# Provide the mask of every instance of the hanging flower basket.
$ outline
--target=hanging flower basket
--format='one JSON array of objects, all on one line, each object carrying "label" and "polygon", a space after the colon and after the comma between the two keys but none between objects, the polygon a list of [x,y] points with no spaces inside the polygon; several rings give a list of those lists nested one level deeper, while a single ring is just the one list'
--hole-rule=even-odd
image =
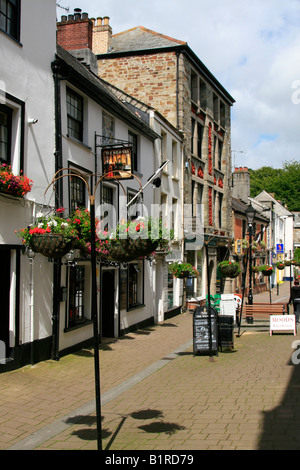
[{"label": "hanging flower basket", "polygon": [[253,273],[258,273],[260,271],[258,266],[252,266],[251,268]]},{"label": "hanging flower basket", "polygon": [[33,235],[30,245],[34,252],[39,253],[49,258],[58,258],[62,257],[69,252],[72,248],[75,242],[75,238],[70,240],[66,238],[61,234],[51,234],[46,233],[44,234],[39,234]]},{"label": "hanging flower basket", "polygon": [[147,257],[154,253],[158,246],[162,244],[173,236],[173,232],[162,227],[161,220],[156,221],[152,219],[139,218],[124,224],[120,224],[117,228],[115,232],[109,234],[105,232],[98,231],[97,234],[100,239],[105,239],[107,244],[106,246],[109,258],[121,262],[128,262],[135,259]]},{"label": "hanging flower basket", "polygon": [[[76,241],[74,247],[80,249],[82,258],[91,255],[91,226],[90,213],[88,209],[82,208],[77,208],[67,220],[73,230],[76,234]],[[98,237],[98,228],[100,221],[96,217],[95,222],[95,254],[98,259],[107,259],[108,255],[107,240],[103,239],[103,240]]]},{"label": "hanging flower basket", "polygon": [[273,267],[270,265],[262,265],[261,267],[260,265],[260,270],[264,276],[271,276],[273,273]]},{"label": "hanging flower basket", "polygon": [[0,192],[8,194],[17,197],[24,197],[27,193],[31,191],[32,186],[33,182],[27,176],[23,175],[14,175],[12,172],[11,167],[5,164],[1,164],[0,167]]},{"label": "hanging flower basket", "polygon": [[285,268],[285,263],[283,262],[277,262],[279,263],[275,263],[277,264],[275,265],[277,269],[282,270]]},{"label": "hanging flower basket", "polygon": [[172,263],[168,266],[168,270],[173,276],[174,277],[179,279],[192,278],[196,278],[199,274],[195,267],[192,264],[188,263],[183,263],[179,261],[180,262],[176,262]]},{"label": "hanging flower basket", "polygon": [[223,277],[234,278],[235,278],[240,274],[241,270],[239,264],[235,262],[225,261],[219,263],[218,266],[220,272]]},{"label": "hanging flower basket", "polygon": [[23,244],[31,247],[35,253],[39,253],[49,258],[58,258],[63,256],[71,250],[75,246],[76,238],[76,233],[69,222],[60,216],[52,216],[54,215],[46,216],[42,214],[38,215],[36,223],[31,225],[16,232],[16,235],[21,238]]}]

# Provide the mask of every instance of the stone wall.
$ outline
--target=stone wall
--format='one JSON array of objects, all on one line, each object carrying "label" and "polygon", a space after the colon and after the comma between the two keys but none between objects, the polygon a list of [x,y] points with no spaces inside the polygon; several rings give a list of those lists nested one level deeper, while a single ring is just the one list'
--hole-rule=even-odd
[{"label": "stone wall", "polygon": [[132,96],[156,109],[170,122],[175,126],[177,125],[176,110],[176,54],[172,52],[168,53],[162,53],[106,59],[103,59],[98,62],[99,76],[105,80],[121,89]]}]

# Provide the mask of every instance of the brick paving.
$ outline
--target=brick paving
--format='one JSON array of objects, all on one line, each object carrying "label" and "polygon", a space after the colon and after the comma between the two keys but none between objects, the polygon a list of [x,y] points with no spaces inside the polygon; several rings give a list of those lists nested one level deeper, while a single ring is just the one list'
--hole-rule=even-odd
[{"label": "brick paving", "polygon": [[[240,337],[234,336],[234,349],[221,352],[216,356],[194,356],[192,350],[192,313],[186,312],[159,325],[144,329],[103,345],[100,354],[102,408],[102,444],[104,450],[170,450],[254,450],[267,449],[300,450],[300,436],[298,432],[300,425],[300,368],[291,362],[293,341],[300,340],[299,331],[295,337],[289,333],[269,335],[268,326],[252,326],[242,325]],[[47,361],[0,375],[1,398],[0,415],[0,449],[73,450],[96,450],[96,419],[94,403],[94,366],[92,349],[86,349],[54,361]],[[289,296],[289,283],[285,282],[280,288],[279,294],[272,292],[272,301],[286,301]],[[269,301],[269,292],[254,296],[254,301]]]}]

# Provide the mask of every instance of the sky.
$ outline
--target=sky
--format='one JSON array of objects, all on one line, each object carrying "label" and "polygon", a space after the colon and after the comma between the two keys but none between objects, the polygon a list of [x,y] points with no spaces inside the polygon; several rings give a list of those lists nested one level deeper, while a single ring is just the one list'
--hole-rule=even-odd
[{"label": "sky", "polygon": [[[282,168],[285,163],[300,160],[300,0],[215,0],[211,2],[207,0],[121,0],[57,0],[57,18],[64,14],[73,13],[75,8],[80,8],[92,18],[108,16],[114,34],[139,26],[143,26],[159,33],[187,42],[188,45],[236,101],[231,111],[232,121],[231,136],[232,166],[246,166],[255,170],[264,166]],[[68,12],[62,8],[69,8]]]}]

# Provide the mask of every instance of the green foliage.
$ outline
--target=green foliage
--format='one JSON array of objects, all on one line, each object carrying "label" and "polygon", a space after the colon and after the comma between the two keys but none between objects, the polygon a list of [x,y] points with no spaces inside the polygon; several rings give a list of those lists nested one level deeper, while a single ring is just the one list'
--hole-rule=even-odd
[{"label": "green foliage", "polygon": [[300,260],[300,248],[296,248],[294,254],[294,259],[299,262]]},{"label": "green foliage", "polygon": [[284,162],[282,169],[275,169],[271,167],[263,167],[257,170],[249,170],[250,176],[251,197],[255,197],[263,190],[273,194],[276,200],[280,200],[282,203],[287,205],[288,210],[293,211],[300,211],[300,187],[299,183],[300,177],[300,162],[292,161],[288,162]]}]

